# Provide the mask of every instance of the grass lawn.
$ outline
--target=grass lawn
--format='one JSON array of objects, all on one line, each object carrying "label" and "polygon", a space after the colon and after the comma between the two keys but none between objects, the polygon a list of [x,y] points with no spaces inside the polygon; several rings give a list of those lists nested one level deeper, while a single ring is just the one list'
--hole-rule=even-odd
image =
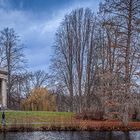
[{"label": "grass lawn", "polygon": [[[9,124],[25,123],[42,123],[44,122],[49,123],[60,122],[64,121],[62,122],[70,121],[74,118],[74,114],[69,112],[55,112],[39,111],[7,111],[5,112],[6,118],[6,123]],[[3,112],[0,112],[0,117],[2,113]]]}]

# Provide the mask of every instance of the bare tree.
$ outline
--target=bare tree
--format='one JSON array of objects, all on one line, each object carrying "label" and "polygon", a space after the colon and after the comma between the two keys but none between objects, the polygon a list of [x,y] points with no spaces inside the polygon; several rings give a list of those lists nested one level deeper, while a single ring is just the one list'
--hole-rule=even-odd
[{"label": "bare tree", "polygon": [[97,45],[95,33],[95,27],[96,19],[90,9],[85,9],[81,8],[73,11],[68,15],[65,18],[56,35],[56,48],[55,46],[56,51],[55,56],[53,60],[53,72],[55,72],[57,78],[57,82],[59,80],[69,92],[71,100],[70,101],[70,105],[71,109],[69,110],[73,111],[73,107],[72,107],[75,103],[76,101],[76,105],[74,109],[76,111],[81,112],[83,108],[91,106],[90,105],[90,95],[93,94],[93,89],[95,64],[97,63],[97,50],[96,52]]},{"label": "bare tree", "polygon": [[2,30],[0,34],[0,46],[2,55],[1,60],[1,67],[6,68],[8,71],[8,106],[10,106],[11,97],[12,95],[11,91],[12,85],[11,79],[12,79],[11,77],[13,73],[15,73],[24,69],[25,60],[23,52],[23,45],[20,44],[19,37],[15,32],[13,29],[6,28]]},{"label": "bare tree", "polygon": [[109,27],[118,28],[117,31],[118,36],[117,43],[117,62],[115,65],[118,67],[120,64],[122,68],[117,72],[120,72],[124,80],[123,85],[125,88],[121,91],[119,92],[124,94],[120,94],[122,107],[123,119],[126,124],[128,120],[128,116],[130,105],[129,103],[131,99],[131,92],[134,87],[134,78],[139,68],[139,57],[138,57],[140,52],[139,45],[139,38],[138,40],[139,32],[139,27],[140,5],[140,1],[138,0],[115,0],[117,1],[111,0],[106,0],[104,4],[101,7],[103,14],[107,17],[105,21],[106,21],[106,27],[109,26]]},{"label": "bare tree", "polygon": [[35,88],[46,87],[48,83],[48,79],[51,77],[48,75],[49,74],[44,71],[40,70],[37,71],[31,73],[31,79],[30,79],[32,83],[32,88]]},{"label": "bare tree", "polygon": [[73,73],[74,75],[73,66],[74,61],[73,56],[73,51],[72,38],[69,20],[69,16],[66,16],[64,22],[62,24],[62,28],[59,29],[57,34],[56,35],[56,47],[55,57],[53,59],[53,67],[52,65],[53,72],[58,79],[60,83],[62,83],[69,93],[70,97],[69,105],[70,107],[70,111],[73,111],[73,79],[74,81]]}]

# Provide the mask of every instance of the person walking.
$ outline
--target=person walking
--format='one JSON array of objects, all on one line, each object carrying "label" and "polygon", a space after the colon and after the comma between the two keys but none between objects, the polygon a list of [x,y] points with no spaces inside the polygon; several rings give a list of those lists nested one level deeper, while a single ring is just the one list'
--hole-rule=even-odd
[{"label": "person walking", "polygon": [[5,126],[6,125],[5,116],[5,112],[3,110],[2,115],[2,126]]}]

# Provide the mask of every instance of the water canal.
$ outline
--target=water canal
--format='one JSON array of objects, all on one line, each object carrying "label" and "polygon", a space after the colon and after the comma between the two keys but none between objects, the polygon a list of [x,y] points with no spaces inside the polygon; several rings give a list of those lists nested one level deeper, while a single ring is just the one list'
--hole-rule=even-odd
[{"label": "water canal", "polygon": [[56,131],[52,131],[42,132],[38,131],[40,132],[14,132],[0,133],[0,140],[140,140],[140,131],[124,132],[112,131],[114,132],[94,132],[96,131],[90,132],[85,131],[79,132],[61,131],[61,132]]}]

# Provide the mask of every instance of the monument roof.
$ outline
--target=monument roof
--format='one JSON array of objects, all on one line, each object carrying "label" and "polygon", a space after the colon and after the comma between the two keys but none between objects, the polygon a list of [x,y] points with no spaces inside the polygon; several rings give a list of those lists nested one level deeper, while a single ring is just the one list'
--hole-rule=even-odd
[{"label": "monument roof", "polygon": [[0,74],[2,74],[7,75],[8,73],[8,71],[6,69],[0,68]]}]

